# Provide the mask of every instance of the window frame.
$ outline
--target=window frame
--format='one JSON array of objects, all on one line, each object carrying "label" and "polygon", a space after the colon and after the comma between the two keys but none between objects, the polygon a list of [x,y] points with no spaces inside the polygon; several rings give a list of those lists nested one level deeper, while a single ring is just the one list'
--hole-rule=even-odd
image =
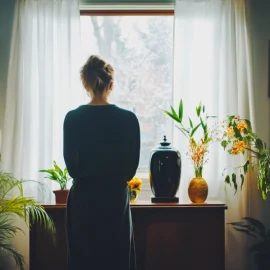
[{"label": "window frame", "polygon": [[169,10],[163,9],[159,10],[149,9],[151,10],[146,9],[138,10],[131,10],[127,9],[121,10],[122,9],[111,10],[93,9],[90,9],[86,10],[80,10],[80,16],[174,16],[174,10]]}]

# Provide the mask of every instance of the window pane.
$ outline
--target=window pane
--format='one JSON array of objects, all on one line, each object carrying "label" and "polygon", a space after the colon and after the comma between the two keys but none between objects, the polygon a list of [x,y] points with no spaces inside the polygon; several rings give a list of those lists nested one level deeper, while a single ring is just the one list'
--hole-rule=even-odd
[{"label": "window pane", "polygon": [[163,138],[165,134],[170,141],[172,137],[172,121],[164,114],[163,110],[168,108],[172,103],[172,98],[173,36],[173,16],[81,16],[81,34],[84,60],[92,54],[98,54],[112,64],[115,70],[115,79],[114,88],[110,98],[112,103],[132,111],[136,114],[140,121],[142,141],[140,168],[147,168],[149,159],[150,150],[156,146]]}]

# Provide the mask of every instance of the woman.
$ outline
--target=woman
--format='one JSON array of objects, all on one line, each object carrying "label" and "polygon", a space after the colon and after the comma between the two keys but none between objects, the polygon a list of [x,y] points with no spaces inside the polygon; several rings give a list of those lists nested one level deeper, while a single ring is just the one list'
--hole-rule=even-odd
[{"label": "woman", "polygon": [[105,270],[112,269],[123,270],[136,269],[132,226],[127,183],[135,174],[139,163],[140,145],[140,130],[138,121],[134,113],[120,108],[112,104],[109,104],[107,99],[113,87],[114,72],[113,67],[97,56],[91,56],[81,70],[81,81],[92,99],[89,103],[67,113],[64,123],[64,159],[70,175],[73,179],[73,184],[70,190],[67,207],[68,264],[70,270],[92,269],[97,270]]}]

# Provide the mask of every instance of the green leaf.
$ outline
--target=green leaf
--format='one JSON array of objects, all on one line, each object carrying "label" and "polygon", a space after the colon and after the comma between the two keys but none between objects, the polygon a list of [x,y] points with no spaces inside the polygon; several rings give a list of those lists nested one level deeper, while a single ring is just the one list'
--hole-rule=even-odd
[{"label": "green leaf", "polygon": [[1,255],[7,256],[11,256],[15,262],[16,266],[21,270],[24,270],[24,263],[25,263],[23,255],[22,255],[17,251],[15,247],[8,243],[2,243],[4,242],[0,243],[0,249],[2,254]]},{"label": "green leaf", "polygon": [[251,231],[244,229],[242,229],[234,227],[235,230],[241,232],[245,233],[246,235],[251,236],[256,238],[256,235],[255,235],[249,232]]},{"label": "green leaf", "polygon": [[199,124],[191,130],[190,137],[192,137],[199,127],[200,127],[201,123]]},{"label": "green leaf", "polygon": [[189,118],[190,127],[193,128],[193,124],[191,119]]},{"label": "green leaf", "polygon": [[201,110],[202,106],[201,107],[201,102],[200,102],[198,107],[196,107],[196,112],[198,117],[200,117]]},{"label": "green leaf", "polygon": [[203,142],[207,144],[208,143],[213,139],[208,137],[208,138]]},{"label": "green leaf", "polygon": [[234,136],[238,139],[242,140],[243,139],[241,134],[235,123],[233,125],[233,129],[235,133],[235,135]]},{"label": "green leaf", "polygon": [[238,188],[236,180],[236,175],[234,172],[232,175],[232,181],[234,186],[235,192],[236,194],[237,191],[237,186]]},{"label": "green leaf", "polygon": [[249,168],[249,164],[250,164],[249,160],[247,160],[243,167],[244,167],[244,174],[246,174]]},{"label": "green leaf", "polygon": [[230,185],[231,185],[230,178],[230,176],[228,174],[225,178],[225,183],[229,184]]},{"label": "green leaf", "polygon": [[178,117],[177,117],[171,113],[165,110],[164,111],[165,113],[176,121],[176,122],[181,123]]},{"label": "green leaf", "polygon": [[178,116],[176,112],[172,106],[171,107],[170,105],[172,114],[178,118]]},{"label": "green leaf", "polygon": [[60,176],[63,176],[63,172],[54,160],[53,165],[54,163],[54,167],[56,171],[57,172],[58,172]]},{"label": "green leaf", "polygon": [[224,140],[221,142],[221,145],[224,149],[225,150],[228,144],[228,141]]},{"label": "green leaf", "polygon": [[229,222],[231,223],[227,223],[233,225],[234,226],[238,226],[249,227],[250,225],[245,224],[247,223],[241,222]]},{"label": "green leaf", "polygon": [[244,175],[242,174],[240,174],[241,180],[241,189],[242,191],[242,187],[244,183]]},{"label": "green leaf", "polygon": [[204,131],[205,131],[205,125],[201,117],[200,118],[200,122]]},{"label": "green leaf", "polygon": [[238,227],[246,229],[250,231],[251,232],[256,232],[256,228],[254,226],[247,224],[246,224],[242,222],[230,222],[232,223],[228,223],[231,224],[234,228],[234,229]]},{"label": "green leaf", "polygon": [[259,138],[258,137],[255,141],[255,147],[260,151],[263,149],[264,145],[261,139]]},{"label": "green leaf", "polygon": [[246,123],[248,127],[248,131],[251,132],[252,132],[252,126],[250,120],[246,119],[243,120],[246,122]]},{"label": "green leaf", "polygon": [[232,116],[228,116],[229,127],[230,126],[232,125],[233,118],[234,120],[235,115],[230,115]]},{"label": "green leaf", "polygon": [[204,142],[207,141],[208,137],[208,132],[206,131],[204,135]]},{"label": "green leaf", "polygon": [[266,230],[264,224],[258,220],[251,217],[244,217],[243,219],[248,221],[248,223],[249,223],[256,227],[260,233],[262,237],[263,236],[265,235],[265,233]]},{"label": "green leaf", "polygon": [[191,143],[195,146],[197,146],[196,141],[195,142],[194,138],[191,137]]},{"label": "green leaf", "polygon": [[49,170],[39,170],[39,172],[42,172],[50,174],[51,172],[50,168]]},{"label": "green leaf", "polygon": [[178,117],[181,124],[183,117],[183,102],[181,98],[179,105],[179,112]]},{"label": "green leaf", "polygon": [[67,178],[68,176],[68,172],[67,168],[64,168],[64,177]]},{"label": "green leaf", "polygon": [[58,177],[57,173],[53,172],[51,172],[51,174],[50,178],[53,180],[54,180],[58,181],[59,179],[59,175]]}]

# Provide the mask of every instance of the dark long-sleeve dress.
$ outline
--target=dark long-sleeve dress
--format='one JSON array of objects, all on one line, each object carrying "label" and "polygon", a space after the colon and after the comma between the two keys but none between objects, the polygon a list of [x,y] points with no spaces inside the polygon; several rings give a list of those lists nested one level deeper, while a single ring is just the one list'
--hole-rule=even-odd
[{"label": "dark long-sleeve dress", "polygon": [[140,130],[138,120],[134,113],[120,108],[114,105],[95,106],[83,105],[71,111],[66,115],[64,123],[64,159],[70,175],[73,179],[73,184],[70,190],[67,207],[68,266],[70,270],[85,270],[89,269],[100,270],[116,269],[121,270],[132,270],[136,269],[132,223],[127,185],[127,181],[135,175],[139,163],[140,143]]}]

